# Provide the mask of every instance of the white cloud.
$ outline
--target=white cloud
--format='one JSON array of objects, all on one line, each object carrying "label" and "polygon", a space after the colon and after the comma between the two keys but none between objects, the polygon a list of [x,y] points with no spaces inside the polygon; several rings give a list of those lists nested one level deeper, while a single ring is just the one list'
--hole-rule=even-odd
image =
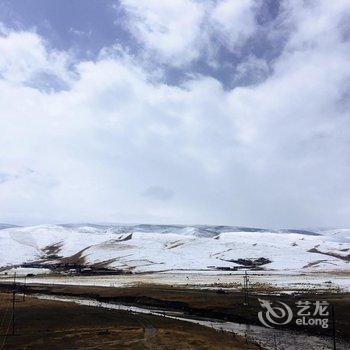
[{"label": "white cloud", "polygon": [[63,53],[52,50],[48,52],[42,39],[34,33],[28,32],[9,32],[0,37],[0,73],[8,82],[10,81],[14,83],[19,82],[23,82],[29,79],[35,74],[39,72],[55,72],[60,75],[61,79],[67,79],[65,67],[67,63],[67,55]]},{"label": "white cloud", "polygon": [[234,80],[237,82],[244,81],[247,85],[247,83],[252,84],[258,83],[264,80],[268,76],[270,72],[270,68],[266,61],[258,58],[252,55],[250,55],[247,59],[238,64],[235,70]]},{"label": "white cloud", "polygon": [[[180,86],[169,86],[142,67],[138,61],[127,54],[115,54],[112,49],[106,49],[97,61],[76,62],[74,76],[58,57],[67,57],[47,47],[37,34],[28,32],[8,33],[1,38],[2,54],[0,88],[0,214],[0,221],[16,222],[101,221],[168,222],[234,224],[265,226],[348,225],[350,188],[348,180],[350,168],[348,157],[349,139],[348,91],[350,74],[347,58],[350,52],[349,43],[339,36],[341,11],[335,10],[331,2],[321,3],[302,15],[300,7],[285,7],[281,16],[293,22],[285,50],[272,64],[271,75],[262,82],[228,91],[216,80],[207,76],[192,77]],[[24,82],[35,72],[49,69],[53,75],[68,77],[66,90],[46,92]],[[264,64],[252,57],[250,62],[242,63],[242,72]],[[322,22],[322,29],[308,33],[306,21]],[[169,60],[180,51],[169,49]],[[326,36],[327,48],[318,36]]]},{"label": "white cloud", "polygon": [[329,2],[325,1],[314,1],[306,2],[299,0],[294,2],[284,1],[283,5],[285,17],[285,21],[290,25],[292,31],[292,35],[288,43],[288,49],[293,50],[311,48],[316,46],[325,48],[329,47],[333,47],[336,42],[341,43],[342,39],[341,36],[342,30],[341,26],[345,24],[349,19],[349,2],[346,0],[342,0]]},{"label": "white cloud", "polygon": [[216,35],[219,35],[225,46],[233,50],[242,45],[257,29],[257,25],[255,19],[255,15],[256,5],[254,0],[245,0],[235,1],[226,0],[218,2],[211,15],[211,20],[213,28],[217,31]]},{"label": "white cloud", "polygon": [[[157,61],[166,62],[171,61],[174,65],[178,65],[192,61],[198,57],[202,44],[198,39],[202,34],[202,24],[205,14],[205,5],[204,3],[187,0],[161,1],[153,0],[145,2],[141,2],[136,0],[122,0],[122,4],[127,12],[129,17],[128,25],[130,30],[134,35],[136,39],[144,44],[146,49],[153,51],[152,58]],[[145,54],[151,54],[147,50]]]},{"label": "white cloud", "polygon": [[256,30],[255,13],[256,6],[254,0],[226,1],[201,1],[189,0],[159,1],[155,0],[144,2],[133,0],[122,0],[122,5],[128,16],[128,28],[134,36],[144,47],[144,52],[151,60],[176,66],[184,65],[206,55],[209,62],[220,42],[232,51],[238,50]]}]

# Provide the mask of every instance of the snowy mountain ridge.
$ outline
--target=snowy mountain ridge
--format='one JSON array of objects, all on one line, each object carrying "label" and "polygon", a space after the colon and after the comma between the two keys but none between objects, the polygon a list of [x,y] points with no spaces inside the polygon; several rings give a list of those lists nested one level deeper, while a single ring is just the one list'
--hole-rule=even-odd
[{"label": "snowy mountain ridge", "polygon": [[246,268],[269,270],[295,270],[306,271],[343,270],[349,268],[350,230],[321,230],[317,232],[298,230],[272,230],[223,226],[145,225],[117,225],[65,224],[63,225],[45,225],[22,227],[9,227],[0,229],[0,268],[6,268],[30,263],[42,266],[55,266],[102,267],[127,273],[155,272],[177,270],[228,271]]}]

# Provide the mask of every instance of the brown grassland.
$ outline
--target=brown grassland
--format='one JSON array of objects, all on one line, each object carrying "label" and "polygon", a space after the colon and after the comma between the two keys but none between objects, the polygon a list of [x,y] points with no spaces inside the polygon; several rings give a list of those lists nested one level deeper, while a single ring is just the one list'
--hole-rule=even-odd
[{"label": "brown grassland", "polygon": [[5,315],[0,338],[0,349],[132,349],[240,349],[260,349],[255,344],[247,344],[243,338],[230,334],[218,332],[205,327],[161,317],[146,315],[138,315],[123,311],[103,309],[56,301],[39,300],[28,296],[24,302],[16,301],[16,336],[8,335],[5,339],[6,329],[11,335],[11,293],[0,293],[0,320]]}]

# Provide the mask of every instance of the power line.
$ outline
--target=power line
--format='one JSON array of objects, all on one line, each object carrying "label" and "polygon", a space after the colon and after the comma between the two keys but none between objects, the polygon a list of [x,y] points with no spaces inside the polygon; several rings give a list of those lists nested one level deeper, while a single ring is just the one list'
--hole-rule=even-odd
[{"label": "power line", "polygon": [[[3,318],[1,322],[1,328],[5,323],[6,315],[12,305],[12,314],[9,320],[8,324],[1,347],[2,350],[6,344],[6,340],[8,336],[10,331],[10,327],[12,326],[12,336],[16,335],[15,334],[16,316],[16,310],[15,306],[16,300],[17,287],[16,280],[16,272],[15,272],[13,277],[12,296],[12,301],[10,301],[5,309],[4,315]],[[25,299],[25,293],[23,296],[23,302]]]}]

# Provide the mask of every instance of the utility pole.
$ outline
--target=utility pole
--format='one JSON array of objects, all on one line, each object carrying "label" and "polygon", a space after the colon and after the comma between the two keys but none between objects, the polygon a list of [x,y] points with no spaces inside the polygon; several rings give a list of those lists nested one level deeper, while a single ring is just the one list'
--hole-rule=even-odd
[{"label": "utility pole", "polygon": [[25,301],[26,291],[26,275],[24,278],[24,284],[23,293],[23,297],[22,301]]},{"label": "utility pole", "polygon": [[16,271],[14,274],[13,288],[12,293],[12,334],[14,337],[15,333],[15,307],[16,289]]},{"label": "utility pole", "polygon": [[336,334],[335,319],[334,304],[332,304],[331,307],[332,323],[332,328],[333,344],[333,350],[336,350]]},{"label": "utility pole", "polygon": [[243,293],[244,295],[244,305],[249,306],[249,277],[247,273],[247,271],[245,271],[245,273],[243,277],[244,279]]},{"label": "utility pole", "polygon": [[246,346],[249,347],[248,344],[250,332],[250,325],[248,324],[246,325],[245,334]]}]

